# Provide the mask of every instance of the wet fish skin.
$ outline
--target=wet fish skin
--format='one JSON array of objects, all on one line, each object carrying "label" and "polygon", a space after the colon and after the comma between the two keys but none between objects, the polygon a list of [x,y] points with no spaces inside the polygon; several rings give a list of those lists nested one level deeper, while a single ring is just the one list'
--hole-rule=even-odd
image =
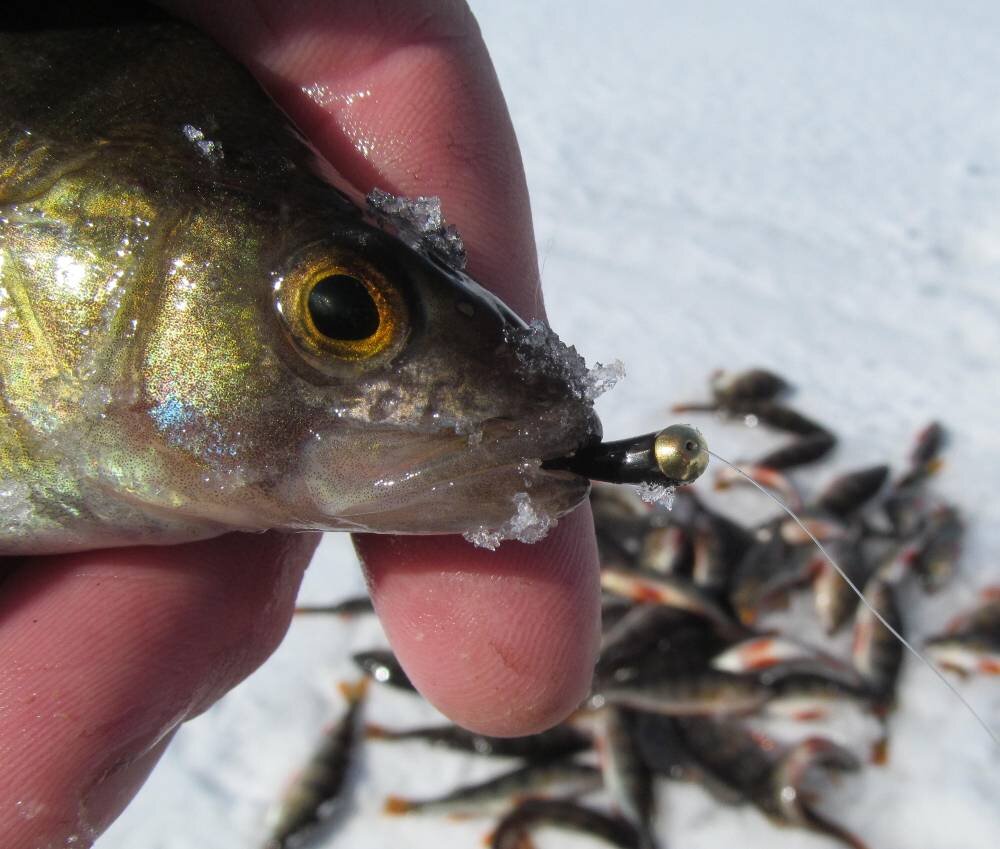
[{"label": "wet fish skin", "polygon": [[263,849],[284,849],[297,845],[311,831],[319,825],[329,820],[344,783],[351,761],[357,738],[357,721],[367,682],[363,680],[352,685],[342,684],[341,689],[348,702],[347,712],[325,736],[321,744],[287,794],[278,813],[276,823]]},{"label": "wet fish skin", "polygon": [[608,815],[568,800],[546,799],[530,799],[522,802],[500,820],[490,839],[490,849],[530,849],[534,846],[529,836],[532,829],[547,826],[580,832],[597,838],[622,849],[640,849],[639,837],[633,826],[621,817]]},{"label": "wet fish skin", "polygon": [[[233,530],[318,529],[416,533],[458,532],[502,525],[514,513],[513,496],[530,488],[534,509],[561,516],[585,497],[589,483],[573,474],[542,471],[537,461],[566,454],[600,433],[578,378],[527,359],[537,338],[504,304],[439,258],[421,253],[371,223],[347,197],[315,175],[315,157],[248,73],[198,30],[177,21],[0,33],[0,386],[0,555],[200,539]],[[313,285],[339,276],[352,278],[378,314],[378,331],[356,343],[322,334],[309,312]]]}]

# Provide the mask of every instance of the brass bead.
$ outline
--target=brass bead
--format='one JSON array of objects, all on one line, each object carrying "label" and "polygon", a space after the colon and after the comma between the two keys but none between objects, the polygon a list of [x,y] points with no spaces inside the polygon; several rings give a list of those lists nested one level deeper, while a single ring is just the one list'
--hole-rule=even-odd
[{"label": "brass bead", "polygon": [[680,424],[669,426],[655,435],[654,442],[654,454],[658,467],[664,476],[679,483],[690,483],[697,479],[707,468],[709,461],[706,442],[700,432],[692,426]]}]

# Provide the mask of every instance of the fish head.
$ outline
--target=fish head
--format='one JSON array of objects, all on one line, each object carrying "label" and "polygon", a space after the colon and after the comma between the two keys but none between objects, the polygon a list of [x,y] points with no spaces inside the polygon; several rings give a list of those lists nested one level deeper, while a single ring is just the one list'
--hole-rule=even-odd
[{"label": "fish head", "polygon": [[185,473],[183,500],[187,511],[234,526],[333,529],[409,533],[446,533],[502,528],[513,520],[544,525],[573,508],[588,492],[589,480],[570,472],[541,469],[542,461],[564,455],[601,436],[589,374],[583,359],[541,322],[527,324],[499,299],[432,252],[416,250],[352,210],[332,212],[288,202],[233,212],[217,199],[188,215],[169,257],[164,288],[152,310],[143,361],[146,414],[163,449],[176,454]]}]

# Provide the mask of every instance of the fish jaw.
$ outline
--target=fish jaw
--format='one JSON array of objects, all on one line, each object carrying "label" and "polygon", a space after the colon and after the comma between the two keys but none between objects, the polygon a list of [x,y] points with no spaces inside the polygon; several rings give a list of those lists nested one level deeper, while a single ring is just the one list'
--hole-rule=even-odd
[{"label": "fish jaw", "polygon": [[[364,431],[368,450],[357,451],[356,433],[330,433],[309,446],[302,458],[302,471],[290,477],[291,490],[281,498],[287,503],[303,505],[304,512],[294,522],[310,527],[382,533],[426,534],[496,532],[502,535],[530,537],[533,530],[542,535],[556,520],[576,507],[589,493],[589,480],[568,472],[541,469],[542,460],[571,451],[594,430],[584,419],[579,424],[539,444],[529,429],[515,427],[509,422],[487,422],[482,430],[468,436],[449,429],[427,433],[377,429]],[[346,468],[341,460],[352,451]]]}]

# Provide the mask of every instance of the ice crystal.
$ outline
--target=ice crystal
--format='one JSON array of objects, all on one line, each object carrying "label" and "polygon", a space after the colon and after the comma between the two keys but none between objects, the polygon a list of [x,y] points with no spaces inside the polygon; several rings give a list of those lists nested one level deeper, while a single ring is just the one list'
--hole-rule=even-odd
[{"label": "ice crystal", "polygon": [[676,486],[665,486],[658,484],[644,483],[637,486],[637,490],[638,494],[642,501],[651,504],[657,504],[664,507],[668,510],[672,509],[676,494]]},{"label": "ice crystal", "polygon": [[463,241],[456,228],[446,223],[442,212],[440,199],[436,197],[420,196],[412,199],[391,194],[374,188],[366,198],[369,208],[381,222],[390,226],[401,240],[413,249],[425,254],[433,254],[453,268],[462,271],[466,263],[466,252]]},{"label": "ice crystal", "polygon": [[529,544],[537,542],[546,536],[548,532],[556,523],[556,519],[544,512],[537,511],[527,492],[518,492],[513,499],[515,511],[512,517],[499,528],[491,529],[483,527],[464,533],[463,537],[475,546],[495,551],[503,540],[514,540]]},{"label": "ice crystal", "polygon": [[529,374],[543,373],[562,379],[576,396],[582,400],[592,401],[612,388],[625,374],[624,365],[617,359],[607,366],[599,363],[592,369],[588,368],[585,360],[577,351],[575,347],[566,345],[545,321],[536,319],[525,328],[511,332],[509,339],[522,370]]},{"label": "ice crystal", "polygon": [[201,129],[190,124],[185,124],[181,129],[184,136],[196,146],[201,155],[210,161],[216,163],[224,158],[224,154],[221,143],[206,138],[205,133]]}]

